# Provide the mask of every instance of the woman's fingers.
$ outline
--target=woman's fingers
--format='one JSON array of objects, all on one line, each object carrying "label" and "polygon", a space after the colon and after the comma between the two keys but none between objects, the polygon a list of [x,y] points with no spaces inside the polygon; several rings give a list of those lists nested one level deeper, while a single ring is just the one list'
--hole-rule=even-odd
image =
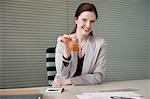
[{"label": "woman's fingers", "polygon": [[66,80],[55,80],[51,83],[52,85],[52,87],[60,87],[66,85],[71,84],[71,81],[68,79],[64,79]]},{"label": "woman's fingers", "polygon": [[64,42],[68,42],[71,41],[71,37],[68,35],[64,34],[62,37],[62,41]]},{"label": "woman's fingers", "polygon": [[69,35],[62,35],[64,36],[59,36],[57,40],[57,41],[64,42],[65,42],[72,39],[70,37]]},{"label": "woman's fingers", "polygon": [[52,85],[52,87],[60,87],[61,85],[60,81],[59,80],[55,80],[51,83]]},{"label": "woman's fingers", "polygon": [[77,40],[75,36],[72,36],[70,37],[73,43],[75,43]]},{"label": "woman's fingers", "polygon": [[69,41],[74,42],[76,41],[76,38],[72,35],[68,35],[64,34],[64,35],[59,37],[58,40],[62,42],[71,42]]},{"label": "woman's fingers", "polygon": [[70,53],[74,44],[75,44],[77,40],[75,36],[73,35],[68,35],[64,34],[63,36],[58,37],[58,41],[63,43],[64,44],[64,48],[65,52],[69,55],[66,56],[70,55]]}]

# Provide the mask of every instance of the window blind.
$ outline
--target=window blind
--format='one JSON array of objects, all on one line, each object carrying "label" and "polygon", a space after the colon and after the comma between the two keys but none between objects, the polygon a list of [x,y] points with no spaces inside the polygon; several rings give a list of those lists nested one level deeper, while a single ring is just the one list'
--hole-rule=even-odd
[{"label": "window blind", "polygon": [[[148,12],[149,16],[148,14],[149,19],[148,23],[149,22],[148,30],[149,36],[149,39],[150,37],[150,1],[148,1]],[[149,60],[148,58],[149,62],[149,79],[150,77],[150,39],[149,40],[149,52],[148,56],[149,54]]]},{"label": "window blind", "polygon": [[47,48],[55,46],[57,37],[62,34],[66,33],[67,31],[67,10],[66,1],[60,0],[26,0],[3,0],[1,1],[2,7],[2,14],[1,12],[2,19],[2,23],[1,54],[1,71],[0,73],[2,77],[0,81],[1,85],[1,88],[20,87],[40,86],[44,85],[48,85],[47,81],[46,62],[46,56],[45,58]]}]

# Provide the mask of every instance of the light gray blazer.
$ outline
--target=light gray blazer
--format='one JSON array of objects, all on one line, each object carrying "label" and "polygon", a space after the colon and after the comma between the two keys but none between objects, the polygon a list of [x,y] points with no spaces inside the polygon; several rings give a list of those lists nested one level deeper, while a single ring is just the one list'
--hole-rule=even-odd
[{"label": "light gray blazer", "polygon": [[81,75],[79,76],[73,77],[74,73],[76,72],[77,66],[77,62],[78,58],[77,53],[73,53],[73,51],[71,55],[71,60],[67,62],[70,64],[66,67],[64,66],[63,61],[63,46],[62,42],[57,42],[55,57],[55,61],[57,74],[56,73],[55,79],[70,79],[73,85],[91,84],[95,84],[102,83],[104,80],[105,76],[105,72],[106,54],[106,45],[107,45],[104,39],[100,37],[96,36],[89,36],[87,40],[87,49],[85,53],[83,65]]}]

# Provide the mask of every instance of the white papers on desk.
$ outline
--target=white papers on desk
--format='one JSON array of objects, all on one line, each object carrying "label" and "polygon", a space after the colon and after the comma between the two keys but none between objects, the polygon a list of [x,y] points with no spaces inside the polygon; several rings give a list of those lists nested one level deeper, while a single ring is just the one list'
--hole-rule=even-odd
[{"label": "white papers on desk", "polygon": [[138,94],[134,92],[98,92],[96,93],[84,93],[80,95],[78,95],[76,96],[80,99],[113,99],[111,97],[117,96],[118,97],[125,97],[129,98],[133,99],[131,98],[136,99],[141,99],[141,95]]}]

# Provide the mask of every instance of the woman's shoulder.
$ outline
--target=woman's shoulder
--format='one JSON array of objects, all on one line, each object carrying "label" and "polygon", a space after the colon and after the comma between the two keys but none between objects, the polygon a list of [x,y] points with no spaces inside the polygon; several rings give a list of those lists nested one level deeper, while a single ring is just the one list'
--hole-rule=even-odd
[{"label": "woman's shoulder", "polygon": [[92,36],[92,39],[97,42],[106,42],[104,38],[100,36]]},{"label": "woman's shoulder", "polygon": [[95,42],[95,44],[97,44],[100,45],[98,44],[107,45],[107,43],[105,39],[103,37],[99,36],[93,36],[91,37],[93,42]]},{"label": "woman's shoulder", "polygon": [[94,39],[99,40],[104,40],[104,38],[100,36],[94,36],[93,35]]}]

